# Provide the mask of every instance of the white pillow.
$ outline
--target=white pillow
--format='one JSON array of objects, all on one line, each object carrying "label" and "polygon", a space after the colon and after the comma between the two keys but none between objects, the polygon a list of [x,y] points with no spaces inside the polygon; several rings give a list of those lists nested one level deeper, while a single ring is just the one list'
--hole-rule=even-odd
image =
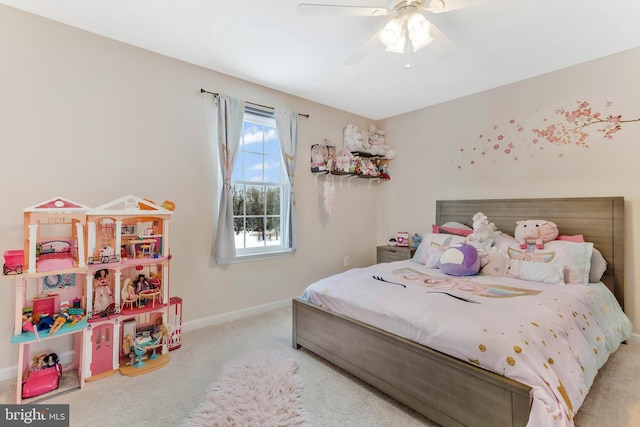
[{"label": "white pillow", "polygon": [[544,243],[544,249],[536,249],[534,245],[529,245],[527,249],[520,249],[519,244],[514,238],[504,233],[496,237],[495,243],[497,248],[508,257],[509,260],[531,261],[561,265],[564,272],[564,283],[569,284],[587,284],[589,281],[589,275],[591,267],[591,260],[593,249],[593,244],[589,242],[581,243],[566,241],[555,240]]},{"label": "white pillow", "polygon": [[507,276],[530,281],[559,285],[565,285],[563,267],[558,264],[546,263],[530,261],[510,260],[507,272]]},{"label": "white pillow", "polygon": [[589,276],[589,283],[595,283],[600,282],[601,279],[606,270],[607,266],[607,262],[599,251],[594,247],[592,252],[590,269]]},{"label": "white pillow", "polygon": [[466,242],[466,238],[463,236],[449,234],[425,233],[423,236],[422,242],[416,251],[412,260],[413,261],[424,265],[428,268],[439,268],[439,261],[440,257],[445,250],[454,244]]}]

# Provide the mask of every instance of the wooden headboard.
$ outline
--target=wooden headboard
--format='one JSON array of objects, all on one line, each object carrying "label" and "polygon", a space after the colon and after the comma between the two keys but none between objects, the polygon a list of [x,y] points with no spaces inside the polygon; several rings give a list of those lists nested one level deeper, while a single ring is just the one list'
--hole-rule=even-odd
[{"label": "wooden headboard", "polygon": [[454,221],[471,225],[473,215],[478,212],[483,212],[500,230],[513,236],[517,220],[543,219],[555,222],[561,235],[571,235],[582,234],[586,242],[592,242],[604,257],[608,265],[602,280],[613,292],[624,310],[624,197],[595,197],[593,198],[565,198],[519,199],[457,200],[440,200],[436,202],[436,224],[441,225],[447,222]]}]

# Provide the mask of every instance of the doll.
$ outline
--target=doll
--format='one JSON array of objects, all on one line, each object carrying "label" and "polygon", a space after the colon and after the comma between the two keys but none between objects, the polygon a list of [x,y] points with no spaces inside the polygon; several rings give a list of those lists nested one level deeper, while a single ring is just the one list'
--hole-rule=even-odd
[{"label": "doll", "polygon": [[74,321],[75,318],[73,318],[65,311],[60,313],[55,317],[53,325],[50,327],[49,331],[49,335],[51,335],[58,331],[63,325],[70,321]]},{"label": "doll", "polygon": [[101,312],[107,309],[109,305],[114,302],[112,295],[112,292],[109,281],[109,273],[107,269],[102,269],[97,271],[94,275],[95,294],[93,308],[94,312]]},{"label": "doll", "polygon": [[131,360],[130,360],[129,364],[137,368],[146,365],[142,360],[142,358],[145,353],[145,351],[131,334],[127,334],[123,342],[123,350],[124,354],[129,356]]},{"label": "doll", "polygon": [[156,343],[160,343],[163,338],[167,338],[169,334],[168,328],[166,326],[163,322],[163,320],[161,316],[159,316],[156,320],[154,325],[153,332],[153,337],[155,338],[156,342]]},{"label": "doll", "polygon": [[[141,291],[145,291],[151,289],[151,287],[145,275],[143,274],[139,274],[138,277],[135,282],[136,290],[136,294],[140,294]],[[150,299],[146,298],[145,299],[141,299],[139,302],[142,306],[146,305],[149,301],[149,300]]]}]

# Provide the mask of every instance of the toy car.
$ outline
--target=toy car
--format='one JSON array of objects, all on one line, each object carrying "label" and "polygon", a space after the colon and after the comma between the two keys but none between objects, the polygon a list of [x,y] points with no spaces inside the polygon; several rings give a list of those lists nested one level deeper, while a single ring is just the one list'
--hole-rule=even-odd
[{"label": "toy car", "polygon": [[59,385],[59,381],[61,374],[60,364],[57,363],[53,366],[36,370],[29,373],[28,378],[23,382],[22,391],[22,397],[27,398],[37,396],[48,392],[57,389]]}]

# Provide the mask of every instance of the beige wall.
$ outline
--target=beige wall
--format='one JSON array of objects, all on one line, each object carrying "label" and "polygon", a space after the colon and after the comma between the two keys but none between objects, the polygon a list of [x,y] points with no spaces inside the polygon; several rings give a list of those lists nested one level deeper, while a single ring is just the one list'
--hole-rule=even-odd
[{"label": "beige wall", "polygon": [[[517,161],[494,155],[478,160],[475,166],[457,169],[461,148],[468,152],[481,149],[479,135],[498,138],[493,126],[509,128],[511,118],[530,130],[560,107],[573,108],[576,100],[588,100],[598,109],[630,119],[640,118],[640,86],[635,80],[640,66],[640,49],[383,121],[377,126],[387,131],[387,139],[400,153],[391,166],[392,180],[382,185],[355,180],[350,187],[337,185],[338,205],[331,219],[322,214],[322,180],[316,182],[305,161],[311,145],[328,139],[340,145],[343,127],[350,122],[366,127],[366,119],[52,22],[0,5],[0,200],[0,252],[22,246],[22,209],[58,195],[94,207],[130,193],[156,201],[173,200],[178,206],[172,222],[172,294],[183,297],[185,322],[206,322],[210,317],[281,301],[300,294],[308,283],[343,270],[343,256],[350,256],[351,266],[364,266],[375,262],[375,247],[399,231],[424,232],[433,223],[435,200],[445,198],[606,196],[621,195],[627,199],[626,283],[627,311],[638,325],[640,298],[635,290],[639,191],[637,187],[640,123],[629,123],[610,141],[600,141],[593,130],[589,149],[545,147],[543,151],[527,149],[521,132],[511,137],[522,150]],[[210,109],[210,96],[198,93],[201,87],[258,103],[282,107],[312,115],[310,119],[299,119],[300,157],[295,183],[299,225],[299,251],[290,257],[216,267],[210,257],[214,226],[214,194],[218,179],[209,144],[207,113]],[[13,281],[0,279],[0,339],[8,344],[13,327]],[[0,377],[15,375],[17,346],[0,345]],[[609,109],[600,107],[611,100]]]},{"label": "beige wall", "polygon": [[[391,170],[411,173],[395,173],[384,189],[386,202],[380,205],[378,241],[383,242],[397,231],[423,232],[428,230],[434,219],[435,201],[439,199],[555,197],[624,196],[627,237],[625,241],[625,308],[635,327],[636,334],[640,329],[640,293],[637,289],[637,271],[640,260],[634,255],[640,252],[640,169],[637,162],[640,157],[640,84],[637,77],[640,70],[640,47],[626,52],[453,101],[381,121],[378,126],[387,131],[387,138],[400,152]],[[603,116],[622,115],[622,120],[630,120],[610,139],[604,139],[595,125],[586,127],[588,149],[573,145],[558,147],[539,138],[535,144],[533,129],[559,122],[561,118],[555,111],[561,108],[571,111],[577,109],[577,101],[589,101],[593,112],[601,112]],[[510,142],[513,146],[508,156],[503,152]],[[496,143],[500,144],[499,151],[492,148]]]},{"label": "beige wall", "polygon": [[[375,263],[375,204],[380,187],[368,188],[364,179],[338,190],[338,204],[330,221],[321,213],[323,181],[316,184],[308,163],[310,146],[326,139],[341,143],[343,126],[351,122],[366,126],[366,119],[175,60],[5,7],[0,5],[0,201],[0,252],[22,247],[22,209],[58,195],[92,207],[132,194],[159,202],[169,198],[178,205],[172,220],[171,294],[183,298],[184,322],[205,321],[209,317],[281,301],[300,295],[306,286],[321,277],[344,270],[343,257],[349,255],[352,267]],[[295,183],[299,225],[299,250],[292,256],[265,261],[234,264],[224,268],[215,267],[210,256],[214,229],[214,195],[218,178],[209,143],[207,113],[211,107],[211,96],[200,94],[200,87],[259,103],[307,113],[312,117],[299,119],[300,157]],[[8,344],[13,328],[13,281],[0,279],[0,343],[0,377],[14,374],[18,348]]]}]

